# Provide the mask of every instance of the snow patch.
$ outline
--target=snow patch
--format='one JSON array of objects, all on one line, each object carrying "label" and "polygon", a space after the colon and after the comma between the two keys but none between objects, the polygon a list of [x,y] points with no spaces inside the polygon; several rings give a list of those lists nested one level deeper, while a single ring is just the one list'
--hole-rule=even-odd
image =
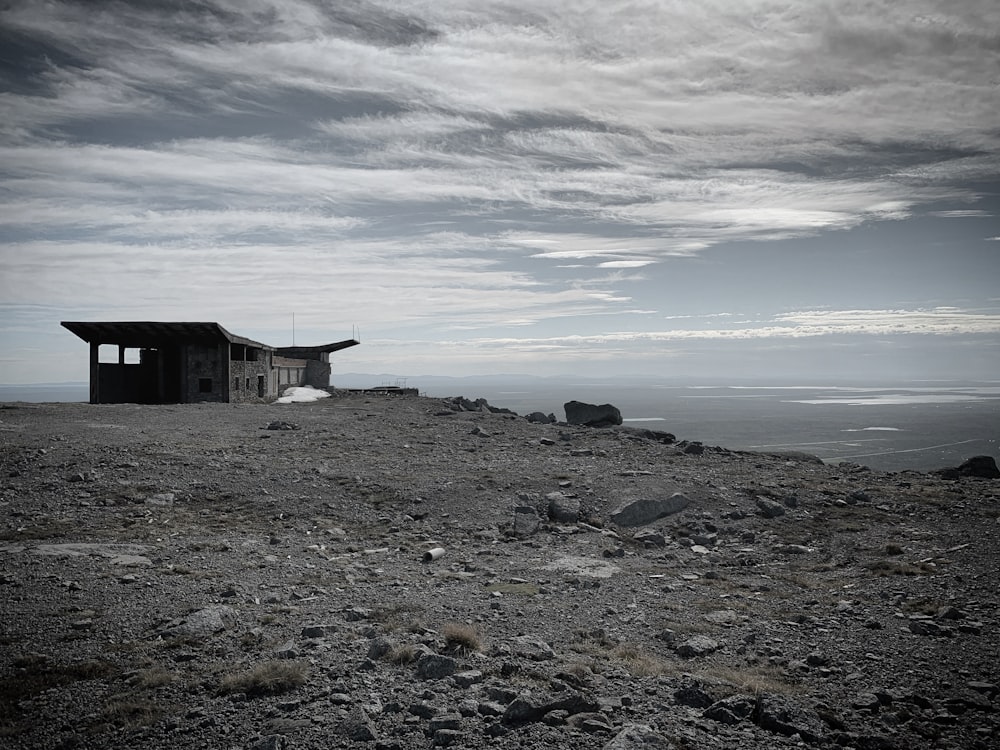
[{"label": "snow patch", "polygon": [[302,386],[298,387],[291,387],[285,390],[282,396],[277,399],[275,403],[307,403],[317,401],[330,395],[327,391],[314,388],[310,386]]}]

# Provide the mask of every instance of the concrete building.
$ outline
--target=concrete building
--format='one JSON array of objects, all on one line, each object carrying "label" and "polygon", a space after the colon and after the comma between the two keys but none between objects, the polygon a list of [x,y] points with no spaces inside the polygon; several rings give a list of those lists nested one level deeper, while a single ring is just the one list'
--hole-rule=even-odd
[{"label": "concrete building", "polygon": [[250,402],[273,399],[290,386],[309,385],[318,388],[328,388],[330,375],[329,354],[359,344],[354,339],[313,347],[274,347],[232,334],[216,322],[61,322],[63,326],[90,344],[90,403],[128,403]]}]

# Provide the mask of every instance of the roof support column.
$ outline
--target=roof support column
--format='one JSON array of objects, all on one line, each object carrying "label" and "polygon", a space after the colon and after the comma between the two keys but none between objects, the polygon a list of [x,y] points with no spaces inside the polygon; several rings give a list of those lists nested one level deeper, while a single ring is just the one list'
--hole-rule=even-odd
[{"label": "roof support column", "polygon": [[89,397],[91,405],[100,403],[99,383],[100,379],[99,356],[99,344],[95,342],[90,342],[90,392]]}]

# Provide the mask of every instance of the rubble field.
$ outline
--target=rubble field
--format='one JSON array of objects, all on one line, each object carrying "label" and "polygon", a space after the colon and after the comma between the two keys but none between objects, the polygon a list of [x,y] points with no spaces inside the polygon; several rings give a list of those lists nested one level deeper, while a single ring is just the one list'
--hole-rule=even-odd
[{"label": "rubble field", "polygon": [[741,748],[975,749],[1000,747],[1000,479],[872,470],[856,464],[827,465],[808,455],[735,452],[652,430],[539,423],[466,399],[337,392],[314,403],[164,405],[0,404],[0,745],[6,748],[232,748],[242,750],[361,748],[567,748],[608,750]]}]

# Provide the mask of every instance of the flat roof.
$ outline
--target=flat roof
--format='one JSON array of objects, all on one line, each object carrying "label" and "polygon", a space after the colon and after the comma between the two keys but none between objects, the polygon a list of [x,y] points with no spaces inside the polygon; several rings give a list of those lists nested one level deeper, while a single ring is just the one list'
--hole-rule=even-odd
[{"label": "flat roof", "polygon": [[343,341],[314,346],[303,346],[277,347],[276,351],[286,356],[294,356],[297,354],[310,354],[329,353],[337,351],[353,346],[358,345],[360,342],[354,339],[349,339]]},{"label": "flat roof", "polygon": [[61,325],[82,339],[93,344],[114,344],[131,347],[152,347],[158,345],[188,342],[213,342],[226,341],[232,344],[250,346],[274,351],[274,347],[243,337],[233,335],[217,322],[116,321],[87,322],[63,321]]}]

